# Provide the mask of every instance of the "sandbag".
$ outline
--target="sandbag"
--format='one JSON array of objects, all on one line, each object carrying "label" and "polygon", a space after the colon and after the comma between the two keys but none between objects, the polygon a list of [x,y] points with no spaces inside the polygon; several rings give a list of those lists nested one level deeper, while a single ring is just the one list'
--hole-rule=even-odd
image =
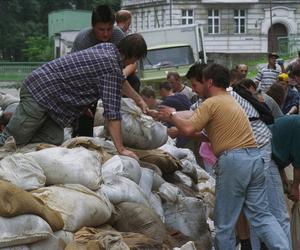
[{"label": "sandbag", "polygon": [[211,242],[210,235],[206,221],[206,214],[205,207],[200,199],[195,198],[191,197],[178,197],[177,201],[173,203],[174,202],[168,202],[163,204],[165,219],[165,224],[169,227],[180,231],[184,234],[188,236],[193,240],[204,241]]},{"label": "sandbag", "polygon": [[158,149],[160,149],[168,153],[174,157],[179,160],[187,157],[187,153],[182,150],[182,148],[179,148],[174,145],[168,144],[167,143],[165,144]]},{"label": "sandbag", "polygon": [[114,155],[118,153],[114,145],[108,141],[102,138],[79,136],[81,137],[78,137],[72,138],[66,141],[62,144],[62,147],[70,148],[83,147],[89,150],[97,152],[102,160],[102,162],[106,162],[109,159]]},{"label": "sandbag", "polygon": [[103,115],[104,111],[104,108],[103,107],[99,107],[99,105],[96,109],[94,117],[94,122],[93,126],[95,127],[104,125],[105,123],[105,119]]},{"label": "sandbag", "polygon": [[68,149],[61,147],[57,147],[53,148],[50,148],[26,154],[28,156],[32,157],[36,161],[37,161],[44,171],[46,178],[46,185],[61,184],[80,184],[92,190],[97,190],[100,186],[100,174],[101,160],[98,154],[94,152],[88,150],[82,147],[72,149]]},{"label": "sandbag", "polygon": [[6,158],[5,157],[13,154],[16,153],[17,148],[16,143],[13,137],[11,136],[7,138],[3,146],[0,147],[0,159]]},{"label": "sandbag", "polygon": [[141,204],[134,203],[128,202],[124,202],[116,205],[116,212],[119,214],[113,225],[118,231],[127,232],[131,232],[140,233],[145,235],[162,243],[166,233],[164,225],[157,215],[149,208]]},{"label": "sandbag", "polygon": [[140,108],[136,105],[132,99],[126,98],[122,98],[121,107],[122,120],[121,121],[122,136],[124,145],[140,149],[154,149],[159,147],[166,143],[168,139],[167,131],[167,127],[161,123],[155,120],[151,117],[144,114]]},{"label": "sandbag", "polygon": [[155,173],[154,173],[153,177],[153,181],[152,190],[154,191],[158,191],[161,185],[166,182],[162,177]]},{"label": "sandbag", "polygon": [[63,229],[67,231],[74,232],[84,226],[98,226],[103,224],[110,219],[113,209],[113,207],[109,201],[105,196],[98,192],[97,194],[83,186],[78,184],[68,184],[66,185],[56,186],[52,186],[39,189],[32,192],[34,196],[38,197],[45,202],[48,206],[57,211],[61,214],[65,225]]},{"label": "sandbag", "polygon": [[0,179],[6,181],[10,182],[21,188],[25,190],[30,190],[39,188],[45,186],[46,178],[43,172],[43,170],[35,160],[27,156],[20,153],[17,153],[6,157],[0,161]]},{"label": "sandbag", "polygon": [[127,201],[130,202],[140,203],[145,205],[149,207],[149,203],[146,196],[143,192],[141,188],[134,182],[122,176],[111,175],[109,176],[103,176],[103,180],[104,182],[101,186],[97,193],[102,193],[106,195],[110,201],[111,203],[116,204]]},{"label": "sandbag", "polygon": [[39,241],[48,238],[52,233],[50,226],[43,219],[38,216],[34,215],[21,215],[16,217],[8,218],[0,217],[0,247],[6,247],[31,243]]},{"label": "sandbag", "polygon": [[194,163],[187,159],[184,159],[180,160],[182,167],[182,168],[181,172],[187,175],[196,183],[197,183],[197,179],[198,179],[196,167],[197,163]]},{"label": "sandbag", "polygon": [[174,174],[174,179],[179,182],[182,183],[191,188],[194,186],[194,183],[192,179],[187,175],[179,171],[176,171]]},{"label": "sandbag", "polygon": [[291,226],[291,230],[292,242],[293,249],[300,249],[300,202],[297,202],[296,204],[295,202],[292,208]]},{"label": "sandbag", "polygon": [[51,227],[54,232],[59,230],[63,228],[64,224],[60,213],[50,208],[46,205],[39,199],[35,197],[30,193],[25,191],[18,187],[8,182],[0,181],[0,216],[7,217],[12,217],[20,215],[29,214],[33,214],[39,216],[45,220]]},{"label": "sandbag", "polygon": [[152,192],[149,197],[149,200],[150,206],[155,213],[159,216],[162,222],[164,222],[165,221],[163,208],[162,206],[162,202],[160,196],[156,193],[154,193]]},{"label": "sandbag", "polygon": [[170,183],[166,182],[160,186],[159,191],[158,193],[160,197],[161,197],[163,201],[174,202],[178,199],[179,196],[184,196],[184,193],[176,186]]},{"label": "sandbag", "polygon": [[66,250],[85,250],[83,249],[90,250],[124,250],[128,250],[130,249],[127,245],[123,240],[121,233],[116,231],[115,229],[111,228],[103,227],[105,228],[98,228],[84,227],[75,233],[74,241],[69,244],[66,248]]},{"label": "sandbag", "polygon": [[125,156],[117,155],[115,155],[110,159],[103,164],[101,169],[102,175],[102,176],[107,175],[117,175],[125,177],[133,181],[138,184],[139,184],[141,176],[141,169],[139,164],[138,161],[133,158]]},{"label": "sandbag", "polygon": [[140,161],[151,163],[159,167],[162,172],[163,175],[167,174],[171,174],[178,170],[182,170],[182,166],[179,160],[178,160],[169,154],[160,149],[150,150],[145,150],[129,149],[132,150],[139,157]]},{"label": "sandbag", "polygon": [[148,199],[150,195],[152,190],[153,181],[154,175],[154,171],[150,169],[145,168],[141,168],[141,172],[142,174],[140,180],[139,185],[143,191],[143,192]]}]

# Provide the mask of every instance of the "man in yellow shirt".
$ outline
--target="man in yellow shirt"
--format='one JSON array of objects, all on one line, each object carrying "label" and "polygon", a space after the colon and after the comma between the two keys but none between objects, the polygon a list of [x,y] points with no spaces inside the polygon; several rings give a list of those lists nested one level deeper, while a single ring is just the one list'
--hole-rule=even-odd
[{"label": "man in yellow shirt", "polygon": [[192,86],[195,92],[201,97],[205,99],[201,106],[190,116],[187,113],[183,116],[176,114],[174,109],[165,107],[160,110],[160,118],[175,125],[181,133],[187,136],[191,136],[205,127],[214,152],[218,157],[218,161],[216,169],[216,192],[215,215],[216,236],[215,241],[215,249],[220,250],[230,250],[235,249],[235,224],[242,209],[261,240],[266,244],[269,249],[290,249],[287,237],[278,223],[269,210],[268,204],[266,196],[264,166],[259,150],[256,145],[250,124],[246,115],[241,107],[235,100],[226,90],[229,85],[229,70],[218,64],[212,64],[203,70],[203,79],[199,79],[199,73],[195,65],[191,78]]}]

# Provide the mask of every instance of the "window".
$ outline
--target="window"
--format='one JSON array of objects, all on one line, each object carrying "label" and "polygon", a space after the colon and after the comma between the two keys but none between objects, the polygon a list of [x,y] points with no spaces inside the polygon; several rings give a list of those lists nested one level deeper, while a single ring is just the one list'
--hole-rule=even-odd
[{"label": "window", "polygon": [[219,34],[220,32],[220,21],[219,10],[217,10],[211,9],[213,10],[208,10],[208,33],[211,34]]},{"label": "window", "polygon": [[161,11],[162,15],[161,22],[161,27],[164,27],[165,19],[165,10],[163,10]]},{"label": "window", "polygon": [[183,9],[182,12],[182,25],[191,24],[195,23],[194,22],[194,15],[193,10],[189,9]]},{"label": "window", "polygon": [[234,10],[234,33],[239,34],[244,34],[246,31],[245,27],[246,19],[245,14],[245,10]]},{"label": "window", "polygon": [[147,17],[146,24],[147,29],[149,29],[150,25],[150,17],[151,13],[149,12],[147,12],[147,16],[146,19]]},{"label": "window", "polygon": [[141,29],[144,29],[144,12],[141,12]]}]

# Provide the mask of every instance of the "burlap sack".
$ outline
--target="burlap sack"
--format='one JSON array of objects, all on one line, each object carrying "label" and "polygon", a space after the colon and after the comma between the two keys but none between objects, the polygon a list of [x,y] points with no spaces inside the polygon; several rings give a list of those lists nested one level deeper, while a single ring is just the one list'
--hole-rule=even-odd
[{"label": "burlap sack", "polygon": [[171,174],[178,170],[181,170],[182,168],[180,161],[175,158],[168,153],[163,151],[164,150],[157,149],[151,150],[147,150],[129,149],[131,150],[135,153],[136,153],[140,160],[146,162],[154,164],[161,170],[163,175],[167,174]]},{"label": "burlap sack", "polygon": [[51,227],[53,231],[57,231],[63,228],[64,224],[60,213],[52,209],[47,206],[39,199],[33,196],[31,193],[27,192],[8,182],[0,181],[0,216],[7,217],[13,217],[19,215],[28,214],[32,214],[37,215],[44,219]]}]

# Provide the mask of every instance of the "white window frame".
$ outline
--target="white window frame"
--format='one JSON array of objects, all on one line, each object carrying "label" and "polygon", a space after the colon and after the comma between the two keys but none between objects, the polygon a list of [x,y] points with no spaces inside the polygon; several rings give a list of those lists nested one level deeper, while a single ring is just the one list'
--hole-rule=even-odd
[{"label": "white window frame", "polygon": [[181,12],[181,24],[183,25],[194,24],[194,10],[192,9],[182,9]]},{"label": "white window frame", "polygon": [[[213,31],[209,32],[209,25],[210,27],[209,22],[208,25],[208,33],[211,34],[220,34],[221,30],[220,23],[220,10],[214,9],[209,9],[211,10],[207,10],[212,12],[212,15],[210,16],[208,15],[208,23],[211,19],[212,25],[211,23],[212,30]],[[217,26],[218,30],[216,33],[215,29]],[[216,24],[216,20],[218,20],[218,24]],[[218,15],[216,15],[216,12],[218,12]]]},{"label": "white window frame", "polygon": [[[246,10],[242,9],[238,9],[234,10],[234,33],[237,34],[245,34],[246,32]],[[244,30],[242,33],[242,27],[241,23],[243,19],[244,21]],[[235,15],[236,10],[238,13],[238,15]],[[244,15],[241,15],[242,10],[244,13]],[[237,20],[237,24],[236,26],[236,22]],[[237,27],[237,32],[236,30]]]}]

